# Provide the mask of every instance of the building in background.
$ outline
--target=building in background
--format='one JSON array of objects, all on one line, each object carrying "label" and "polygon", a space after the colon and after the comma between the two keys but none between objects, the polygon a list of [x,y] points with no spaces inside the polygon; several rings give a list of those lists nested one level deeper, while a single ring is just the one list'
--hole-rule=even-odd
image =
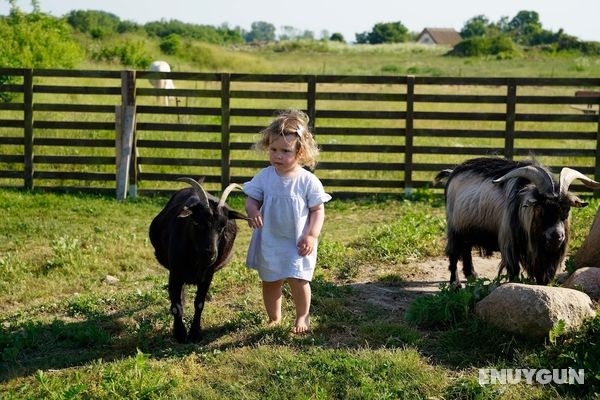
[{"label": "building in background", "polygon": [[426,44],[432,44],[453,46],[463,40],[457,31],[452,28],[425,28],[419,35],[417,38],[417,43]]}]

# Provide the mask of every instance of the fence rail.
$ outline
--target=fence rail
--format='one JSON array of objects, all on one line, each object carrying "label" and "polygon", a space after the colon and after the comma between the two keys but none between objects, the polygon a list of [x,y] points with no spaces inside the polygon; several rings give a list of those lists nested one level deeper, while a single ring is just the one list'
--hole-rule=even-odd
[{"label": "fence rail", "polygon": [[[317,173],[328,190],[339,196],[361,193],[400,193],[429,186],[432,178],[439,169],[451,167],[470,157],[496,155],[517,159],[535,156],[555,170],[568,165],[600,181],[600,117],[598,113],[600,78],[483,78],[392,76],[275,75],[179,72],[0,69],[0,186],[48,189],[68,189],[117,193],[129,186],[131,195],[172,191],[178,176],[205,176],[208,185],[217,191],[232,182],[243,183],[266,164],[263,157],[250,150],[256,135],[270,121],[277,109],[298,108],[306,111],[322,151]],[[172,79],[177,89],[154,89],[147,79]],[[174,105],[163,106],[155,100],[158,95],[178,98]],[[575,185],[573,189],[586,193],[586,188]],[[576,96],[581,89],[592,95]]]}]

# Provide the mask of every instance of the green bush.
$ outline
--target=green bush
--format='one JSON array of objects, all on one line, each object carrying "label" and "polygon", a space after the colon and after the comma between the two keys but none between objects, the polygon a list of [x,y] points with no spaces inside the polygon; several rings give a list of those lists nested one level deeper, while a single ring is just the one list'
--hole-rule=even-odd
[{"label": "green bush", "polygon": [[72,10],[66,17],[67,22],[75,29],[81,32],[90,34],[94,39],[101,39],[112,33],[116,33],[120,20],[116,15],[102,11],[90,10]]},{"label": "green bush", "polygon": [[566,333],[554,338],[546,347],[539,357],[539,368],[566,369],[571,368],[575,370],[583,369],[585,372],[585,385],[558,385],[557,391],[576,395],[580,398],[588,395],[592,396],[600,392],[600,311],[596,316],[585,321],[582,327],[578,330]]},{"label": "green bush", "polygon": [[118,44],[111,46],[102,47],[99,51],[94,52],[91,56],[94,60],[99,61],[118,62],[124,66],[140,69],[146,69],[152,61],[152,57],[146,53],[143,42],[125,42],[127,43]]},{"label": "green bush", "polygon": [[448,54],[452,56],[467,57],[493,55],[503,59],[515,57],[520,53],[517,46],[507,35],[498,35],[492,37],[482,36],[478,37],[474,37],[464,40],[456,45]]},{"label": "green bush", "polygon": [[427,328],[448,328],[453,326],[468,319],[473,312],[475,304],[489,294],[498,284],[497,280],[491,281],[487,279],[479,279],[467,282],[464,288],[458,289],[445,283],[440,286],[440,291],[434,295],[420,297],[411,303],[405,315],[405,319],[418,325]]},{"label": "green bush", "polygon": [[169,55],[173,55],[177,54],[181,50],[182,44],[180,35],[175,34],[171,34],[166,37],[162,39],[159,46],[162,52]]},{"label": "green bush", "polygon": [[84,54],[82,49],[74,40],[72,36],[72,28],[63,20],[38,12],[26,14],[14,8],[8,17],[0,18],[0,35],[2,42],[0,49],[0,63],[3,67],[22,68],[72,68],[83,59]]},{"label": "green bush", "polygon": [[172,34],[176,34],[184,38],[189,38],[213,44],[239,44],[244,43],[244,39],[238,29],[230,29],[226,26],[218,28],[206,25],[199,25],[186,23],[176,20],[172,20],[166,21],[162,20],[146,23],[143,27],[148,35],[163,38],[167,37]]}]

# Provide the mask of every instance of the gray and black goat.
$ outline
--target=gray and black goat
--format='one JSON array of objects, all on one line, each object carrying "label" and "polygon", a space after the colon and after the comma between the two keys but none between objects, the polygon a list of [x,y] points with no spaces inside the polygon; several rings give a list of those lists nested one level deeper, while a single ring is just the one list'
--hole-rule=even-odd
[{"label": "gray and black goat", "polygon": [[472,247],[480,249],[481,253],[487,256],[498,250],[501,254],[499,273],[505,268],[511,281],[517,280],[522,266],[528,277],[535,280],[537,284],[547,284],[555,275],[565,257],[569,239],[571,207],[583,207],[588,204],[567,190],[572,182],[578,178],[587,187],[598,189],[600,184],[573,169],[563,167],[557,181],[546,167],[533,160],[515,161],[499,158],[477,158],[466,161],[452,170],[442,170],[435,178],[436,183],[447,178],[445,189],[448,243],[445,252],[449,258],[450,281],[452,285],[460,286],[460,280],[456,272],[458,260],[462,258],[463,270],[466,277],[475,276],[471,254]]},{"label": "gray and black goat", "polygon": [[[245,215],[230,209],[225,202],[230,192],[240,186],[232,183],[224,190],[220,199],[208,194],[200,183],[191,178],[179,178],[178,180],[189,183],[191,187],[177,191],[150,224],[149,232],[150,240],[155,250],[155,255],[160,264],[169,270],[168,292],[171,303],[171,312],[174,318],[173,335],[178,342],[198,342],[201,338],[201,326],[200,322],[206,296],[214,274],[228,262],[232,255],[232,249],[237,232],[236,219],[248,219]],[[195,312],[188,334],[183,321],[184,307],[184,284],[192,284],[198,286],[194,303]]]}]

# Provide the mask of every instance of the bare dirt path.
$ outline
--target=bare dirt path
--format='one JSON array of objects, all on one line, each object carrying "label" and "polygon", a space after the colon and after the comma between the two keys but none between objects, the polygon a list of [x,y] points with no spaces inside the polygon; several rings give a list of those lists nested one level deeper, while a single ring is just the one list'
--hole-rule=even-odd
[{"label": "bare dirt path", "polygon": [[[437,292],[441,283],[448,282],[449,278],[448,263],[447,258],[435,258],[414,265],[416,273],[405,281],[397,284],[391,284],[369,281],[352,283],[350,286],[356,290],[356,300],[381,307],[387,310],[404,314],[409,304],[416,298],[420,296]],[[497,276],[498,266],[500,259],[495,257],[489,258],[484,258],[473,256],[473,261],[478,277],[492,279]],[[460,270],[460,277],[464,282],[464,276]],[[458,269],[462,268],[460,261]]]}]

